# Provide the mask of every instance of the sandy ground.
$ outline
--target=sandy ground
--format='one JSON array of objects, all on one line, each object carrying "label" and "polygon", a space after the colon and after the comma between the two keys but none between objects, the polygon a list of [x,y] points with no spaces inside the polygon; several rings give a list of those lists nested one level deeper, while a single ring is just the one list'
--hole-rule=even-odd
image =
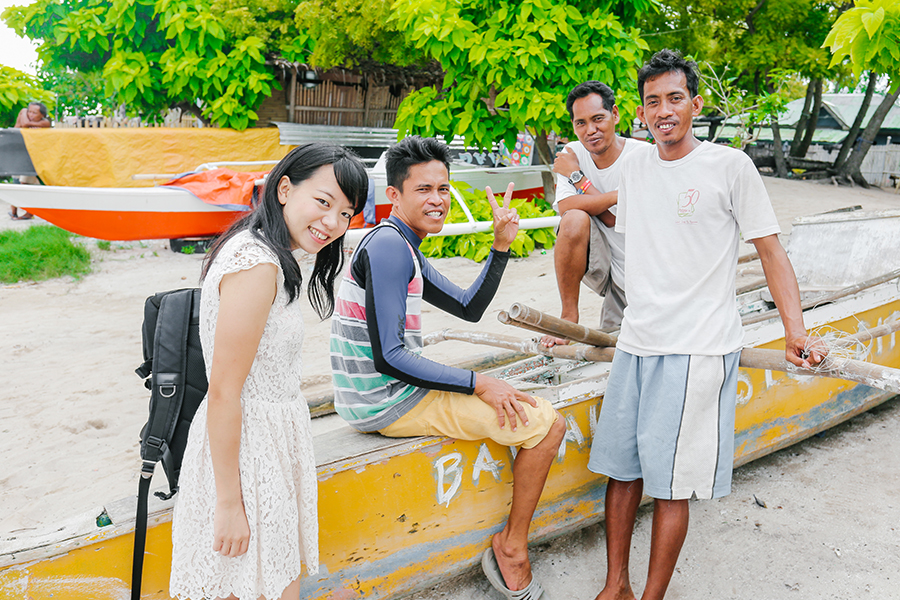
[{"label": "sandy ground", "polygon": [[[38,283],[22,282],[0,288],[0,533],[43,527],[135,492],[139,467],[138,435],[147,415],[147,393],[133,370],[142,361],[140,331],[144,298],[157,291],[197,285],[201,256],[171,253],[164,241],[115,243],[105,252],[89,239],[94,272],[78,280],[67,278]],[[896,400],[829,433],[738,470],[734,494],[720,501],[694,503],[692,527],[669,598],[900,598],[900,466],[900,404]],[[534,567],[555,598],[592,598],[605,574],[602,525],[537,548]],[[884,191],[765,179],[785,234],[794,217],[860,204],[867,210],[900,209],[900,196]],[[553,314],[559,311],[551,251],[511,261],[497,296],[477,330],[521,335],[496,321],[496,314],[517,300]],[[304,376],[308,398],[326,392],[331,381],[326,353],[328,326],[307,309]],[[447,583],[417,598],[496,598],[476,573]],[[645,509],[640,516],[632,562],[635,583],[642,581],[646,569],[650,514]],[[428,356],[451,363],[487,352],[456,341],[429,347]],[[469,285],[481,267],[460,258],[437,260],[438,268],[458,284]],[[426,306],[423,311],[424,331],[477,328]],[[600,299],[585,291],[581,305],[583,323],[592,324],[599,313]],[[2,219],[0,229],[29,227],[31,223]],[[753,494],[768,504],[766,510],[754,504]]]}]

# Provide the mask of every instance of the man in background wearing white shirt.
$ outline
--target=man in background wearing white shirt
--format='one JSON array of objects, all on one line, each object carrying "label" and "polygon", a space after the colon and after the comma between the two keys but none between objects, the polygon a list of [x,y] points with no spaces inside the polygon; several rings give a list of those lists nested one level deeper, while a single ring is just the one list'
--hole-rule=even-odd
[{"label": "man in background wearing white shirt", "polygon": [[[561,318],[575,323],[579,321],[579,298],[581,281],[604,299],[599,326],[605,329],[618,327],[626,304],[624,288],[624,236],[614,231],[619,169],[623,157],[642,143],[616,135],[619,114],[614,93],[608,86],[598,81],[587,81],[577,86],[569,93],[566,103],[578,141],[567,144],[564,150],[557,154],[553,169],[557,176],[555,209],[561,216],[554,256],[555,269],[562,307]],[[545,346],[563,342],[549,336],[544,338]]]}]

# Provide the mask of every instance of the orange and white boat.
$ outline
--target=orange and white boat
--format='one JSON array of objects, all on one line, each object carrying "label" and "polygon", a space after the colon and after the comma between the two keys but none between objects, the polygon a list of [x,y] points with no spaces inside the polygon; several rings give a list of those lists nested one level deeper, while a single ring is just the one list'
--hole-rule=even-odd
[{"label": "orange and white boat", "polygon": [[[198,171],[156,187],[136,188],[109,188],[0,184],[0,200],[21,208],[63,229],[86,237],[117,241],[205,237],[217,235],[252,207],[254,183],[259,184],[266,173],[238,172],[218,168],[208,171]],[[479,190],[489,185],[496,191],[503,191],[510,180],[516,184],[516,197],[534,197],[543,193],[540,167],[469,168],[453,166],[452,177],[465,182]],[[384,193],[386,182],[383,174],[374,173],[375,223],[389,215],[391,206]],[[353,226],[366,227],[365,221],[360,217]]]}]

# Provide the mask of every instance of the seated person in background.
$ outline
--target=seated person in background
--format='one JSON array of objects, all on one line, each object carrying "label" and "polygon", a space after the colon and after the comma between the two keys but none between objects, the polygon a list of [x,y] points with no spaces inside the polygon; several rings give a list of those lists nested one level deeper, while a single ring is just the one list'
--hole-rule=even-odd
[{"label": "seated person in background", "polygon": [[489,187],[486,194],[493,210],[494,244],[479,278],[467,289],[461,289],[439,273],[417,248],[428,233],[440,233],[450,206],[449,149],[440,141],[412,136],[391,147],[387,154],[387,195],[392,203],[392,215],[360,241],[339,289],[336,310],[332,320],[331,351],[336,411],[354,428],[391,437],[442,435],[463,440],[491,439],[502,445],[519,447],[513,467],[514,486],[511,511],[504,529],[495,535],[481,563],[492,584],[503,592],[529,589],[533,599],[541,596],[542,588],[532,577],[527,548],[528,529],[550,467],[565,432],[564,421],[547,400],[530,396],[502,381],[479,373],[446,366],[421,357],[421,300],[472,323],[481,319],[497,289],[509,255],[509,248],[518,231],[518,214],[509,207],[513,186],[507,188],[504,206],[498,206]]},{"label": "seated person in background", "polygon": [[48,119],[48,109],[42,102],[36,101],[31,101],[28,106],[20,111],[16,119],[15,128],[48,128],[52,125]]},{"label": "seated person in background", "polygon": [[[34,101],[29,103],[28,107],[21,110],[16,118],[15,128],[49,128],[51,125],[47,118],[48,114],[47,108],[42,102]],[[26,211],[19,217],[17,206],[10,206],[9,216],[14,220],[26,220],[34,217]],[[23,176],[18,178],[18,182],[22,184],[39,184],[37,178],[33,176]]]},{"label": "seated person in background", "polygon": [[[562,307],[561,319],[579,323],[579,299],[581,282],[605,299],[599,322],[602,329],[619,328],[626,303],[624,288],[624,236],[614,230],[618,182],[622,158],[642,142],[616,135],[619,114],[613,89],[598,81],[587,81],[573,88],[567,98],[566,104],[578,141],[568,143],[563,152],[558,153],[553,168],[557,175],[556,200],[553,207],[561,216],[554,252],[554,263]],[[547,347],[565,341],[546,335],[542,341]]]}]

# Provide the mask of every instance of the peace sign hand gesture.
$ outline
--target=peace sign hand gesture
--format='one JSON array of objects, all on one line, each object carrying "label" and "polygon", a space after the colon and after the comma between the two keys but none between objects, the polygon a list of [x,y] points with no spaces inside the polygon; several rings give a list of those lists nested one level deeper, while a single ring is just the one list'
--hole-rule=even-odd
[{"label": "peace sign hand gesture", "polygon": [[519,230],[519,217],[516,209],[510,207],[514,187],[514,183],[510,182],[505,192],[503,207],[498,204],[490,187],[486,187],[486,194],[493,213],[493,224],[494,236],[493,249],[502,252],[508,251]]}]

